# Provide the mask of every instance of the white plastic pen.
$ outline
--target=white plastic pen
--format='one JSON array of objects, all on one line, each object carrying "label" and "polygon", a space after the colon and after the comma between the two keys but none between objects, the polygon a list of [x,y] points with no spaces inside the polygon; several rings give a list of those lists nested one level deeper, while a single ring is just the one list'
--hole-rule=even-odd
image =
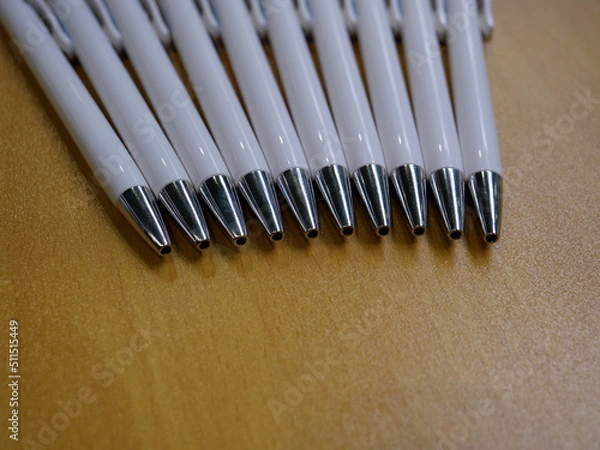
[{"label": "white plastic pen", "polygon": [[267,24],[269,39],[284,87],[294,122],[312,173],[341,233],[347,236],[352,234],[354,229],[354,213],[347,165],[339,137],[321,84],[292,0],[280,0],[276,7],[266,8]]},{"label": "white plastic pen", "polygon": [[228,170],[218,149],[157,35],[154,30],[146,13],[138,0],[105,0],[123,37],[123,44],[165,131],[198,192],[232,239],[238,246],[247,243],[246,228],[238,198]]},{"label": "white plastic pen", "polygon": [[391,228],[390,202],[385,160],[375,124],[342,14],[339,0],[310,0],[313,20],[313,32],[330,102],[350,172],[376,231],[380,235],[387,235]]},{"label": "white plastic pen", "polygon": [[421,235],[426,231],[427,222],[426,174],[415,122],[391,27],[385,6],[385,0],[355,0],[358,18],[358,39],[366,72],[371,101],[386,162],[394,186],[401,202],[411,230],[416,235]]},{"label": "white plastic pen", "polygon": [[453,240],[462,237],[464,226],[464,190],[462,157],[447,84],[443,68],[440,48],[434,28],[433,15],[430,2],[425,0],[402,0],[401,5],[404,18],[402,31],[403,45],[406,57],[414,110],[426,169],[433,193],[441,213],[447,235]]},{"label": "white plastic pen", "polygon": [[489,244],[498,241],[500,231],[502,200],[502,171],[499,146],[486,68],[480,26],[477,0],[447,0],[448,13],[455,23],[461,23],[461,28],[455,31],[448,41],[449,57],[456,115],[466,180],[473,198],[485,239]]},{"label": "white plastic pen", "polygon": [[97,180],[109,198],[121,211],[136,230],[153,249],[160,255],[170,254],[171,248],[170,239],[150,188],[126,149],[75,71],[50,34],[46,26],[30,5],[20,0],[0,0],[0,18],[13,39],[17,42],[28,65],[73,138]]},{"label": "white plastic pen", "polygon": [[319,231],[318,215],[307,161],[295,128],[265,54],[244,0],[213,0],[219,18],[222,37],[235,73],[245,104],[272,173],[307,238],[317,238]]},{"label": "white plastic pen", "polygon": [[66,8],[61,0],[51,0],[51,4],[73,41],[75,52],[131,154],[141,170],[155,194],[163,203],[194,245],[203,250],[211,246],[205,221],[194,189],[189,177],[168,140],[100,26],[86,2],[70,2]]},{"label": "white plastic pen", "polygon": [[197,8],[192,0],[161,0],[161,5],[169,22],[174,42],[180,54],[214,138],[234,179],[251,208],[273,241],[281,240],[283,236],[283,228],[280,211],[268,166],[261,148],[209,35]]}]

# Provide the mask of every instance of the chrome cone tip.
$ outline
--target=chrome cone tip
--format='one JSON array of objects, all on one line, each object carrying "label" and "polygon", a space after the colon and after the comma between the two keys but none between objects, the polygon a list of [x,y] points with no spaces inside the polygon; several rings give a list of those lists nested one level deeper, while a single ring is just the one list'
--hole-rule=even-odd
[{"label": "chrome cone tip", "polygon": [[502,207],[503,184],[501,175],[492,171],[486,170],[475,173],[469,177],[467,181],[475,206],[485,241],[491,244],[496,242],[499,238],[500,234]]},{"label": "chrome cone tip", "polygon": [[270,174],[261,170],[257,170],[249,173],[240,179],[239,186],[241,192],[255,215],[259,220],[272,241],[279,241],[283,239],[284,233],[283,223],[280,210],[275,191]]},{"label": "chrome cone tip", "polygon": [[436,202],[442,217],[447,235],[450,239],[457,240],[462,237],[464,230],[464,190],[463,175],[461,171],[457,169],[449,167],[445,167],[434,172],[430,176],[430,182]]},{"label": "chrome cone tip", "polygon": [[353,176],[355,184],[372,223],[378,235],[383,236],[387,235],[391,230],[391,213],[388,183],[385,170],[382,166],[375,164],[368,164],[356,170]]},{"label": "chrome cone tip", "polygon": [[335,164],[326,167],[318,171],[316,175],[316,183],[331,213],[340,232],[344,236],[349,236],[353,234],[355,229],[355,222],[353,200],[348,170],[343,166]]},{"label": "chrome cone tip", "polygon": [[225,175],[215,175],[205,180],[199,187],[199,191],[203,199],[213,214],[225,230],[236,246],[244,246],[248,240],[246,225],[239,199],[232,181],[230,177]]},{"label": "chrome cone tip", "polygon": [[150,246],[155,252],[161,256],[165,256],[171,253],[172,249],[172,244],[163,219],[153,194],[148,186],[136,186],[130,188],[121,194],[116,204],[118,209],[120,210],[128,221],[138,233]]},{"label": "chrome cone tip", "polygon": [[413,235],[418,236],[425,234],[427,227],[427,207],[426,174],[422,167],[412,164],[406,164],[395,169],[391,175],[391,179],[408,221],[409,226]]},{"label": "chrome cone tip", "polygon": [[278,185],[293,213],[301,227],[306,238],[313,239],[319,235],[319,222],[315,196],[310,176],[307,170],[302,168],[292,168],[280,174],[277,180]]},{"label": "chrome cone tip", "polygon": [[172,216],[185,233],[194,246],[201,250],[205,250],[210,247],[211,243],[206,222],[201,207],[194,189],[190,181],[184,180],[177,180],[165,186],[160,193],[159,198]]}]

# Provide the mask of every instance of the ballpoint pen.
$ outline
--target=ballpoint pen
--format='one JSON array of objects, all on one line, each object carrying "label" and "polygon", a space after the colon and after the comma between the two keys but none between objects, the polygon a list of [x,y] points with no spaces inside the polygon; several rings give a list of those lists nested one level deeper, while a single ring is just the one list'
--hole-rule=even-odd
[{"label": "ballpoint pen", "polygon": [[383,0],[356,0],[358,39],[365,68],[371,101],[386,162],[394,186],[401,202],[411,230],[416,235],[422,235],[427,229],[427,219],[426,175],[420,145],[413,114],[399,60],[393,34]]},{"label": "ballpoint pen", "polygon": [[197,248],[204,250],[210,246],[209,236],[203,214],[193,186],[189,177],[168,140],[100,26],[86,2],[70,2],[67,8],[60,8],[65,4],[60,0],[51,0],[55,13],[73,40],[74,49],[77,56],[129,151],[154,192]]},{"label": "ballpoint pen", "polygon": [[403,16],[402,38],[407,64],[414,111],[426,168],[431,187],[442,217],[447,235],[452,239],[458,239],[462,236],[464,227],[464,190],[462,157],[447,84],[442,63],[440,47],[434,30],[433,13],[429,1],[402,0],[401,4]]},{"label": "ballpoint pen", "polygon": [[50,34],[44,23],[31,6],[20,0],[0,0],[0,18],[6,28],[22,50],[22,54],[35,77],[49,99],[73,138],[97,180],[111,200],[148,244],[160,255],[168,255],[171,251],[171,242],[154,197],[147,183],[129,154],[71,65]]},{"label": "ballpoint pen", "polygon": [[308,166],[300,141],[261,44],[257,33],[252,23],[246,4],[243,0],[215,0],[213,3],[220,21],[221,37],[226,48],[251,121],[272,173],[307,238],[317,238],[319,231],[318,213]]},{"label": "ballpoint pen", "polygon": [[280,0],[276,8],[267,9],[267,26],[270,43],[272,47],[295,125],[313,175],[341,233],[347,236],[352,234],[355,226],[353,204],[346,161],[331,113],[294,7],[291,0]]},{"label": "ballpoint pen", "polygon": [[456,31],[448,41],[449,57],[456,115],[466,179],[473,198],[485,239],[489,244],[498,241],[500,231],[502,200],[502,172],[499,146],[484,56],[482,38],[479,21],[478,6],[476,0],[447,0],[449,17],[461,19],[461,29]]},{"label": "ballpoint pen", "polygon": [[344,23],[338,0],[312,0],[310,4],[312,11],[313,34],[325,81],[327,91],[351,175],[378,235],[382,236],[388,234],[391,228],[390,202],[385,160],[367,97],[353,52],[349,36]]},{"label": "ballpoint pen", "polygon": [[280,212],[269,169],[261,148],[219,57],[198,10],[192,0],[161,0],[161,5],[169,22],[174,43],[178,50],[214,138],[234,179],[251,208],[273,241],[281,240],[283,236],[283,226]]},{"label": "ballpoint pen", "polygon": [[244,245],[247,241],[246,227],[238,197],[224,161],[210,134],[152,26],[139,0],[105,0],[122,35],[123,45],[168,137],[181,160],[197,190],[236,245]]}]

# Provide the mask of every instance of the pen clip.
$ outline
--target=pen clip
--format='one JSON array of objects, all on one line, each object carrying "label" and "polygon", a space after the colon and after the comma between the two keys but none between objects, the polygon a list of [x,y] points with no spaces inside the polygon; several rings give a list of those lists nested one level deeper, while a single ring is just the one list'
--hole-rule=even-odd
[{"label": "pen clip", "polygon": [[305,33],[308,35],[312,32],[312,14],[310,5],[308,0],[295,0],[297,11],[298,16],[302,27]]},{"label": "pen clip", "polygon": [[196,5],[200,12],[201,16],[208,31],[211,36],[215,39],[220,38],[220,23],[213,6],[210,0],[195,0]]},{"label": "pen clip", "polygon": [[341,0],[342,4],[341,6],[343,11],[347,30],[351,35],[355,35],[357,30],[358,22],[358,15],[356,5],[354,0]]},{"label": "pen clip", "polygon": [[159,37],[163,45],[167,48],[171,43],[171,34],[170,30],[165,21],[160,8],[156,1],[157,0],[140,0],[142,5],[146,11],[149,16],[150,20],[155,31]]},{"label": "pen clip", "polygon": [[87,0],[87,1],[108,38],[115,49],[120,52],[123,50],[123,41],[121,33],[117,27],[108,8],[103,0]]},{"label": "pen clip", "polygon": [[[402,13],[399,0],[372,0],[375,1],[384,1],[387,10],[389,25],[396,36],[400,35],[402,27]],[[358,27],[358,10],[356,4],[356,0],[341,0],[341,6],[343,10],[346,26],[350,34],[353,36],[355,35]]]},{"label": "pen clip", "polygon": [[[479,23],[482,36],[486,41],[490,40],[494,31],[495,23],[491,4],[491,0],[477,0],[477,13],[479,17]],[[436,29],[436,31],[441,42],[445,42],[447,36],[448,28],[452,19],[448,18],[447,0],[432,0],[434,12],[434,18]]]},{"label": "pen clip", "polygon": [[479,7],[480,13],[480,25],[484,39],[487,41],[491,39],[495,26],[495,22],[492,9],[491,0],[478,0]]},{"label": "pen clip", "polygon": [[400,37],[402,29],[403,23],[403,17],[401,8],[399,0],[387,0],[388,6],[388,12],[390,21],[390,25],[396,37]]},{"label": "pen clip", "polygon": [[[313,19],[312,12],[310,4],[310,0],[293,0],[300,23],[306,35],[308,36],[312,33]],[[342,11],[346,27],[351,35],[355,35],[357,27],[358,21],[357,8],[356,10],[355,0],[338,0],[340,7]],[[264,2],[276,2],[280,0],[260,0]]]},{"label": "pen clip", "polygon": [[433,8],[434,22],[436,33],[440,42],[445,42],[448,28],[449,22],[447,11],[447,5],[445,0],[431,0],[432,8]]},{"label": "pen clip", "polygon": [[[96,16],[104,31],[113,46],[117,51],[122,52],[124,47],[122,35],[110,11],[110,9],[103,0],[87,0],[92,10]],[[162,15],[160,8],[155,0],[139,0],[142,7],[148,15],[150,21],[155,31],[162,43],[165,47],[169,46],[171,41],[171,33]]]},{"label": "pen clip", "polygon": [[[277,10],[281,7],[281,0],[244,0],[244,1],[249,12],[255,29],[262,38],[267,34],[267,25],[268,27],[267,19],[269,15],[276,14]],[[215,9],[211,3],[210,9],[212,17],[208,17],[210,22],[215,21],[215,31],[212,33],[214,38],[220,32],[218,16],[216,16]],[[209,4],[212,0],[208,0]]]},{"label": "pen clip", "polygon": [[249,9],[255,28],[259,34],[259,35],[264,36],[267,31],[267,16],[273,13],[269,8],[273,7],[277,9],[279,0],[246,0],[246,3]]},{"label": "pen clip", "polygon": [[30,4],[48,28],[53,38],[66,56],[71,60],[75,60],[75,55],[73,43],[70,37],[61,24],[54,10],[42,0],[26,0],[26,2]]}]

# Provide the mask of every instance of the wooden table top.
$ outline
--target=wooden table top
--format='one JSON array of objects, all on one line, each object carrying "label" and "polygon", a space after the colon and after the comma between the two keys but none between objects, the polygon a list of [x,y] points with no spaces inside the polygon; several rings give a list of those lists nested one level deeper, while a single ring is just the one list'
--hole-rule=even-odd
[{"label": "wooden table top", "polygon": [[600,4],[597,0],[495,1],[496,34],[485,49],[505,171],[505,202],[502,238],[494,247],[483,245],[469,206],[465,238],[449,244],[432,207],[429,234],[416,240],[409,235],[395,198],[392,235],[377,239],[359,207],[357,235],[344,240],[337,236],[321,202],[323,235],[308,244],[287,214],[287,239],[274,246],[255,230],[248,248],[236,253],[212,221],[215,244],[211,251],[198,255],[177,231],[172,232],[176,245],[174,255],[163,261],[152,254],[94,182],[76,147],[25,66],[13,52],[3,31],[0,40],[0,145],[3,162],[0,181],[1,241],[0,296],[1,363],[8,378],[9,320],[19,321],[19,443],[9,440],[11,386],[7,377],[2,392],[0,448],[121,449],[336,449],[459,448],[496,449],[600,448],[600,302],[599,245],[595,237],[600,227]]}]

